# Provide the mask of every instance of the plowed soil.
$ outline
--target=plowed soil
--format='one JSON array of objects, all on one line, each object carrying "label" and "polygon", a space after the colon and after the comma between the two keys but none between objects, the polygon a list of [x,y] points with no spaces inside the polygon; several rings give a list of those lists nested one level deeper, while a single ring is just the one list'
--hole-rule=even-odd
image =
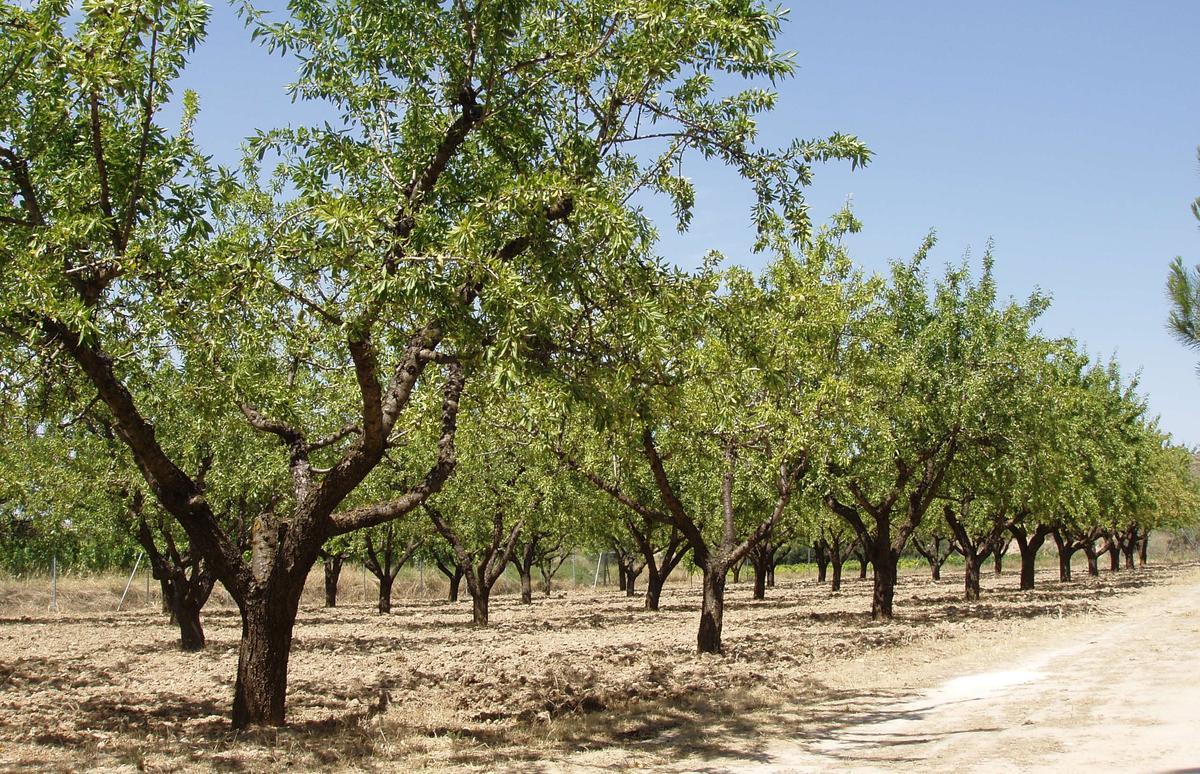
[{"label": "plowed soil", "polygon": [[[275,771],[281,768],[386,771],[426,768],[434,770],[798,770],[911,767],[922,761],[984,769],[1065,765],[1199,765],[1180,756],[1151,759],[1129,734],[1170,737],[1165,721],[1200,732],[1200,672],[1196,644],[1200,637],[1200,567],[1194,564],[1118,572],[1059,585],[1041,574],[1036,592],[1017,592],[1014,574],[986,578],[981,602],[961,602],[961,580],[905,576],[898,590],[894,622],[869,620],[869,581],[849,580],[839,595],[808,579],[786,579],[753,602],[748,582],[729,586],[722,657],[694,654],[699,585],[669,584],[658,614],[614,590],[558,592],[524,607],[511,595],[493,598],[489,628],[470,627],[470,603],[396,599],[392,615],[381,616],[361,601],[331,610],[308,605],[300,614],[289,672],[288,728],[233,733],[227,720],[240,631],[236,610],[218,605],[204,614],[209,648],[196,655],[176,650],[177,632],[158,611],[0,617],[0,769],[11,770]],[[1107,734],[1110,741],[1094,762],[1069,743],[1081,734]],[[1132,715],[1111,710],[1140,696]],[[1147,706],[1169,708],[1161,723]]]}]

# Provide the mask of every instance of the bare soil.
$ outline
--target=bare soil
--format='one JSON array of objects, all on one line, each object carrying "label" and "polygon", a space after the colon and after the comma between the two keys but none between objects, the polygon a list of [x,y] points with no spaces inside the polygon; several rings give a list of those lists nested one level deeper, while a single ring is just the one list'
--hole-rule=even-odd
[{"label": "bare soil", "polygon": [[160,613],[142,606],[122,613],[12,614],[0,618],[0,770],[272,771],[276,769],[546,771],[661,769],[721,771],[912,768],[920,761],[979,769],[1098,765],[1182,768],[1200,761],[1171,740],[1179,732],[1191,750],[1200,735],[1200,566],[1191,564],[1116,573],[1059,585],[1041,573],[1037,592],[1018,593],[1015,574],[985,578],[985,596],[977,603],[961,602],[961,579],[905,575],[897,592],[897,620],[884,623],[869,620],[870,581],[849,580],[839,595],[808,579],[787,579],[756,603],[747,581],[729,587],[722,658],[693,654],[700,585],[669,584],[659,614],[615,590],[573,590],[523,607],[514,596],[493,598],[489,629],[470,627],[470,603],[397,598],[391,616],[375,615],[371,600],[323,610],[315,600],[301,611],[290,668],[288,728],[235,734],[227,722],[240,628],[235,609],[218,605],[205,612],[209,649],[193,655],[176,650],[177,632]]}]

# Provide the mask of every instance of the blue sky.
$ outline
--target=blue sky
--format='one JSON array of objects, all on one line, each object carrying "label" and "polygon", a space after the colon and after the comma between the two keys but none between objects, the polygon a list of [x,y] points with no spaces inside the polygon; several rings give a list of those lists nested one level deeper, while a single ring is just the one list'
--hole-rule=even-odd
[{"label": "blue sky", "polygon": [[[876,155],[870,167],[854,172],[836,165],[819,169],[809,196],[815,220],[823,220],[851,197],[865,230],[849,242],[853,255],[868,269],[883,269],[890,258],[909,256],[930,228],[940,237],[931,267],[957,261],[969,250],[978,257],[992,238],[1002,293],[1022,296],[1038,287],[1055,298],[1042,326],[1051,335],[1074,335],[1100,358],[1115,353],[1128,374],[1140,369],[1142,390],[1177,441],[1200,445],[1198,357],[1171,338],[1165,327],[1167,308],[1163,289],[1167,264],[1176,255],[1200,263],[1200,231],[1187,206],[1200,192],[1200,97],[1199,2],[918,2],[827,2],[794,3],[779,46],[796,52],[797,76],[780,84],[780,108],[762,122],[762,141],[773,144],[840,131],[859,135]],[[281,88],[292,78],[293,63],[257,49],[227,6],[217,4],[209,41],[197,54],[183,84],[201,92],[202,115],[196,131],[205,149],[224,161],[253,128],[314,120],[320,107],[291,105]],[[710,248],[751,267],[762,261],[749,253],[748,192],[719,170],[693,164],[699,202],[693,231],[678,237],[664,221],[662,254],[691,266]]]}]

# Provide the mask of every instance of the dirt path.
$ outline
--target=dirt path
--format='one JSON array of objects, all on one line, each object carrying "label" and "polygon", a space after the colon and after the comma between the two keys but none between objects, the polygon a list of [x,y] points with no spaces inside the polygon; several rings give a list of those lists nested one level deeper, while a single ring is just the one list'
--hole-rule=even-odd
[{"label": "dirt path", "polygon": [[895,699],[842,698],[848,710],[845,723],[826,728],[819,736],[805,728],[791,738],[776,738],[749,760],[685,762],[680,769],[740,772],[781,772],[826,770],[885,771],[931,765],[940,770],[992,771],[1125,769],[1163,771],[1200,768],[1200,573],[1193,572],[1168,585],[1150,589],[1122,601],[1109,617],[1033,624],[1022,641],[982,643],[947,663],[954,671],[927,668],[896,680],[913,682],[943,674],[933,687]]}]

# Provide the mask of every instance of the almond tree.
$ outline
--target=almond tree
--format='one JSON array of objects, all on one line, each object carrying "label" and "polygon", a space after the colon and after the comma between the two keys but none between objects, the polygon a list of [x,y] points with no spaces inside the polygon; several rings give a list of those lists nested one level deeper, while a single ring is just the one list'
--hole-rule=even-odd
[{"label": "almond tree", "polygon": [[985,257],[982,276],[973,282],[966,267],[951,268],[930,292],[921,266],[934,242],[930,236],[911,263],[893,263],[890,281],[883,294],[868,347],[869,355],[860,367],[863,407],[840,432],[847,445],[826,463],[829,479],[825,499],[829,508],[854,528],[874,569],[873,618],[891,618],[899,557],[935,500],[960,451],[974,444],[995,442],[989,430],[989,406],[996,394],[1005,394],[1007,385],[1022,377],[1010,349],[1027,337],[1027,328],[1045,307],[1045,300],[1035,295],[1025,303],[997,307],[990,254]]},{"label": "almond tree", "polygon": [[[0,6],[0,329],[28,356],[44,361],[63,355],[91,383],[151,493],[237,602],[243,623],[232,715],[234,727],[284,723],[287,667],[300,590],[328,539],[404,516],[440,489],[452,473],[459,395],[481,363],[511,382],[525,358],[562,346],[544,368],[561,369],[577,310],[603,304],[609,291],[635,295],[655,269],[636,259],[653,231],[633,201],[641,191],[667,194],[686,226],[694,194],[682,170],[695,157],[732,165],[760,194],[753,214],[763,243],[806,230],[803,185],[814,161],[834,157],[867,160],[856,139],[840,135],[771,152],[755,146],[754,116],[772,107],[775,96],[758,88],[728,96],[730,79],[787,76],[793,64],[773,47],[781,15],[757,4],[650,1],[407,4],[387,12],[343,0],[300,0],[278,21],[251,7],[243,8],[257,38],[300,64],[294,96],[328,104],[329,124],[259,132],[250,147],[270,175],[252,157],[237,174],[211,169],[189,134],[199,102],[185,93],[182,129],[172,134],[159,120],[180,70],[204,34],[208,7],[192,0],[85,2],[77,11],[60,3]],[[213,426],[244,422],[276,443],[274,462],[290,481],[252,522],[248,552],[227,532],[198,480],[196,464],[161,434],[167,404],[187,406],[201,395],[226,401],[206,417]],[[438,425],[420,477],[385,501],[368,501],[358,490],[412,425]],[[140,375],[165,363],[186,373],[187,389],[156,393]]]},{"label": "almond tree", "polygon": [[840,347],[863,296],[838,245],[841,229],[821,234],[810,247],[805,262],[786,254],[773,263],[759,283],[742,269],[704,275],[669,289],[677,303],[664,327],[669,331],[658,349],[623,350],[620,355],[637,388],[616,402],[616,389],[600,387],[611,413],[596,417],[605,427],[605,436],[594,436],[594,421],[578,417],[553,439],[556,452],[588,482],[640,518],[669,526],[681,532],[704,579],[697,647],[699,652],[720,653],[726,573],[780,523],[793,496],[799,494],[814,446],[822,441],[821,417],[843,404],[847,394],[845,379],[825,352]]},{"label": "almond tree", "polygon": [[405,530],[393,521],[362,531],[362,557],[364,565],[379,582],[377,610],[381,615],[391,612],[391,598],[393,585],[399,572],[413,557],[421,546],[422,539],[419,535],[404,534],[412,530]]}]

